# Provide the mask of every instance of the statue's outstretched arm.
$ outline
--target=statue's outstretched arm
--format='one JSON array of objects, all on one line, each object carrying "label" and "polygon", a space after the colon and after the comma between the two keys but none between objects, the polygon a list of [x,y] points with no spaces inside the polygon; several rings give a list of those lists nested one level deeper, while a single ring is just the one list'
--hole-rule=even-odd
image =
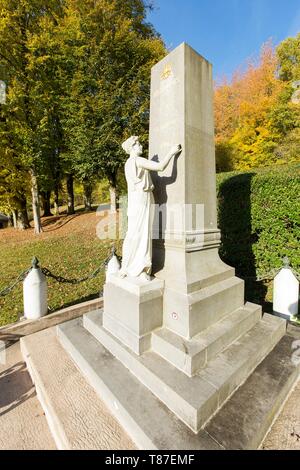
[{"label": "statue's outstretched arm", "polygon": [[136,161],[139,168],[143,168],[152,171],[162,171],[166,168],[170,161],[172,157],[179,153],[181,150],[181,145],[175,145],[163,160],[159,162],[157,162],[140,157],[138,157]]}]

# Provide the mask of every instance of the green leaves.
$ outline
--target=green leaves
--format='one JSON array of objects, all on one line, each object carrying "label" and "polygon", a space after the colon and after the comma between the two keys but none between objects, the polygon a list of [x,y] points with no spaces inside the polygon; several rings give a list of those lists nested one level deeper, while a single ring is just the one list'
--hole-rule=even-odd
[{"label": "green leaves", "polygon": [[[7,81],[7,104],[1,108],[0,137],[0,170],[8,166],[23,179],[24,192],[29,192],[28,179],[23,176],[34,168],[41,190],[50,191],[57,187],[66,174],[72,174],[81,182],[103,176],[116,183],[117,173],[125,158],[120,144],[131,133],[141,134],[141,140],[147,140],[149,113],[149,99],[150,67],[165,54],[164,44],[151,26],[145,22],[147,8],[144,0],[88,0],[84,2],[77,0],[0,0],[0,78]],[[11,181],[6,178],[3,185],[9,194]]]},{"label": "green leaves", "polygon": [[300,80],[300,34],[295,38],[290,38],[284,41],[274,50],[270,43],[263,46],[260,59],[258,63],[251,61],[244,73],[236,72],[233,76],[231,83],[224,82],[215,89],[216,151],[217,168],[220,172],[232,169],[243,170],[276,164],[291,163],[299,161],[300,155],[300,148],[298,134],[300,127],[300,105],[292,102],[291,98],[296,86],[293,81]]},{"label": "green leaves", "polygon": [[257,302],[266,298],[266,289],[261,285],[261,293],[257,293],[257,284],[253,281],[260,276],[282,266],[282,258],[287,255],[290,259],[292,267],[298,272],[300,268],[300,252],[299,248],[300,236],[300,165],[285,165],[248,172],[237,172],[218,174],[219,225],[222,235],[222,244],[220,252],[225,262],[235,267],[238,275],[246,279],[247,294],[249,299]]},{"label": "green leaves", "polygon": [[282,80],[287,81],[295,81],[300,80],[300,33],[298,33],[296,37],[290,37],[285,40],[279,45],[277,49],[277,53],[279,60],[280,64],[279,69],[279,76]]},{"label": "green leaves", "polygon": [[[83,6],[75,3],[66,13],[73,17],[75,13],[81,33],[80,41],[76,42],[75,29],[71,54],[78,59],[73,64],[73,70],[70,75],[70,88],[65,101],[65,109],[63,115],[63,126],[67,142],[67,152],[75,173],[81,181],[96,174],[107,177],[110,181],[115,180],[119,168],[123,163],[125,156],[121,149],[121,143],[131,133],[138,133],[144,138],[148,131],[148,115],[146,111],[149,107],[150,67],[166,53],[162,41],[155,35],[152,28],[144,23],[146,10],[143,1],[112,1],[103,0],[96,3],[90,2]],[[67,24],[73,21],[67,18],[64,20]],[[70,43],[70,32],[66,43]]]}]

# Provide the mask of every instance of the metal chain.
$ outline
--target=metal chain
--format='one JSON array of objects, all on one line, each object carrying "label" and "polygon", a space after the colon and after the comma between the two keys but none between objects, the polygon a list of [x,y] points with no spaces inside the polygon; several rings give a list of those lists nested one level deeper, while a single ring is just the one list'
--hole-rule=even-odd
[{"label": "metal chain", "polygon": [[71,279],[65,278],[62,276],[56,275],[53,273],[47,268],[41,268],[41,270],[45,276],[53,278],[55,280],[60,283],[66,283],[76,285],[74,284],[79,284],[97,277],[99,274],[108,263],[112,256],[111,254],[94,272],[89,275],[82,278],[76,279]]},{"label": "metal chain", "polygon": [[297,279],[300,283],[300,273],[299,273],[292,268],[291,269],[294,275]]},{"label": "metal chain", "polygon": [[0,297],[3,297],[10,293],[20,282],[24,281],[24,280],[27,275],[32,269],[32,267],[31,267],[29,268],[28,268],[19,275],[16,279],[14,283],[0,291]]},{"label": "metal chain", "polygon": [[[45,276],[50,277],[61,283],[67,283],[75,285],[89,280],[97,277],[99,274],[108,263],[113,256],[116,256],[120,262],[121,258],[116,254],[115,248],[113,248],[112,252],[100,266],[93,272],[91,274],[79,279],[67,279],[62,276],[56,275],[47,268],[41,268],[41,270]],[[20,282],[24,281],[26,277],[33,268],[39,268],[38,261],[35,257],[32,262],[32,266],[21,273],[16,279],[13,284],[4,288],[4,289],[0,291],[0,297],[3,297],[9,294]]]},{"label": "metal chain", "polygon": [[275,276],[279,273],[282,268],[277,268],[279,269],[274,269],[268,273],[266,273],[262,275],[257,277],[257,281],[260,282],[258,281],[270,280],[274,279]]},{"label": "metal chain", "polygon": [[[97,277],[113,256],[116,256],[121,263],[122,258],[117,255],[115,248],[113,248],[112,252],[100,266],[92,273],[82,278],[76,279],[69,279],[62,276],[56,275],[47,268],[41,268],[41,270],[45,276],[50,277],[60,283],[64,283],[73,284],[73,285],[82,283]],[[38,260],[34,258],[32,266],[21,273],[16,279],[14,283],[0,291],[0,297],[3,297],[10,293],[19,283],[23,281],[27,275],[34,267],[38,267]],[[245,277],[241,276],[244,280],[253,280],[257,282],[268,280],[273,280],[275,276],[279,273],[282,268],[274,269],[267,274],[262,275],[258,277],[254,276]],[[290,266],[286,265],[293,273],[300,283],[300,274],[292,268]]]}]

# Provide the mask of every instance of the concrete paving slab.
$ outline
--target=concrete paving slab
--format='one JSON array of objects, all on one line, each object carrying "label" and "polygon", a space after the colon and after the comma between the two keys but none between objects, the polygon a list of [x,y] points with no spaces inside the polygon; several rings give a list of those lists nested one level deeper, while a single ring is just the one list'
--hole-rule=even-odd
[{"label": "concrete paving slab", "polygon": [[[270,450],[278,449],[283,450],[300,450],[300,381],[299,379],[294,388],[290,392],[277,418],[273,424],[261,446],[261,449]],[[293,339],[292,343],[293,349],[292,355],[298,364],[300,363],[299,355],[300,347],[300,327],[289,324],[287,331],[288,333]]]},{"label": "concrete paving slab", "polygon": [[300,381],[298,380],[297,384],[288,398],[278,417],[266,436],[261,446],[261,450],[300,450]]},{"label": "concrete paving slab", "polygon": [[46,315],[38,319],[34,320],[24,319],[11,324],[0,327],[0,340],[4,341],[9,340],[17,340],[23,336],[29,335],[42,330],[81,316],[85,313],[92,311],[103,306],[103,297],[76,304],[52,313]]},{"label": "concrete paving slab", "polygon": [[92,387],[88,384],[71,359],[65,352],[57,340],[55,328],[51,328],[21,339],[21,349],[36,387],[37,393],[44,409],[51,432],[59,449],[95,449],[110,450],[135,449],[134,444],[98,397]]},{"label": "concrete paving slab", "polygon": [[7,343],[6,354],[6,363],[0,365],[0,450],[51,450],[56,449],[55,443],[52,437],[41,405],[36,395],[35,389],[22,357],[19,346],[19,342]]},{"label": "concrete paving slab", "polygon": [[[71,400],[62,399],[66,406],[72,407],[72,397],[81,393],[91,395],[91,388],[57,340],[54,329],[52,328],[26,338],[27,346],[30,350],[30,361],[39,364],[39,369],[42,377],[46,373],[47,379],[46,383],[55,391],[53,398],[60,394],[69,393],[70,384],[73,388]],[[261,371],[257,375],[257,384],[252,383],[252,409],[250,399],[250,408],[242,420],[242,414],[249,405],[249,392],[247,398],[243,395],[238,396],[242,391],[244,395],[247,382],[235,393],[214,419],[227,409],[228,420],[235,423],[237,435],[242,431],[245,439],[245,425],[247,421],[250,431],[249,438],[258,431],[254,424],[251,425],[251,416],[256,417],[253,423],[260,426],[260,422],[257,418],[257,402],[262,391],[268,396],[276,397],[278,385],[272,394],[273,386],[280,380],[282,384],[286,384],[286,377],[282,372],[282,361],[274,360],[278,366],[272,380],[267,367],[263,373],[267,359],[270,367],[270,355],[257,369]],[[263,449],[300,449],[299,427],[300,419],[300,384],[299,381],[294,390],[288,398],[280,414],[267,435],[261,447]],[[43,418],[35,418],[35,407],[31,408],[28,413],[18,414],[15,418],[18,424],[18,431],[12,431],[13,416],[9,412],[5,415],[8,419],[4,425],[5,432],[0,435],[0,449],[55,448],[54,442],[50,438],[46,447],[41,428],[35,423]],[[122,428],[116,443],[115,432],[111,434],[110,423],[112,418],[110,411],[102,404],[102,425],[99,421],[100,417],[97,413],[97,427],[92,426],[92,431],[108,444],[111,438],[115,445],[109,445],[117,449],[131,449],[135,446]],[[82,448],[88,437],[86,433],[86,415],[81,412],[76,418],[69,421],[74,429],[81,437],[76,438]],[[169,449],[169,442],[163,439],[161,423],[155,421],[153,430],[161,444],[160,448]],[[204,448],[222,448],[205,432],[202,436]],[[132,398],[132,403],[144,403],[143,389]],[[281,339],[281,351],[290,352],[290,340]],[[191,440],[188,447],[181,446],[182,449],[195,449],[195,434],[191,433]],[[22,360],[19,353],[14,355],[10,364],[16,364]],[[293,335],[294,341],[300,338],[300,328],[294,328]],[[233,432],[234,427],[232,424],[229,429],[223,427],[222,434],[227,435]],[[225,407],[234,405],[234,400],[239,400],[239,406],[235,405],[233,411]],[[173,421],[170,435],[176,431],[180,431]],[[260,383],[266,374],[267,382],[260,388]],[[93,402],[102,402],[95,393]],[[167,415],[162,415],[162,420],[167,418],[166,426],[170,424]],[[148,409],[153,405],[146,399],[145,403]],[[27,429],[28,423],[35,424],[31,430]],[[22,406],[29,404],[32,398],[24,402]],[[0,424],[4,423],[3,416],[0,416]],[[61,424],[65,425],[68,421],[63,420]],[[57,365],[61,370],[57,375]],[[56,383],[55,387],[51,384],[52,380]],[[259,413],[263,413],[263,409],[259,408]],[[206,430],[212,432],[208,425]],[[290,328],[288,332],[292,336]],[[164,404],[161,410],[165,410]],[[48,358],[53,355],[53,359]],[[21,412],[21,406],[18,407]]]},{"label": "concrete paving slab", "polygon": [[[115,358],[104,348],[83,328],[76,327],[68,331],[75,341],[79,341],[82,346],[80,353],[75,349],[76,359],[80,364],[88,381],[96,388],[101,390],[101,398],[111,407],[110,412],[80,373],[57,340],[53,328],[22,339],[22,350],[34,376],[40,399],[44,406],[52,432],[56,435],[56,440],[65,435],[65,442],[57,442],[60,448],[98,448],[132,449],[136,447],[150,449],[221,449],[204,431],[196,435],[179,420]],[[127,408],[135,416],[136,424],[126,420],[126,431],[132,435],[132,425],[135,429],[136,441],[135,445],[112,416],[111,412],[123,423]],[[114,399],[110,400],[110,389],[114,389]],[[60,427],[54,430],[53,422]],[[102,410],[99,414],[99,406]]]},{"label": "concrete paving slab", "polygon": [[116,358],[80,324],[79,319],[64,324],[65,328],[59,327],[59,339],[87,379],[127,431],[134,440],[138,448],[145,449],[222,449],[206,433],[202,432],[195,434],[186,426],[146,387]]},{"label": "concrete paving slab", "polygon": [[[289,393],[298,379],[300,371],[300,362],[297,366],[292,360],[293,346],[294,338],[287,333],[279,342],[270,354],[265,358],[248,379],[212,419],[204,429],[225,448],[230,450],[243,449],[256,449],[261,443],[277,415]],[[277,431],[271,433],[273,437],[269,437],[262,448],[271,448],[274,444],[278,445],[278,424],[276,424]],[[282,428],[279,424],[280,432],[282,432]]]},{"label": "concrete paving slab", "polygon": [[[14,341],[14,335],[7,335],[6,364],[0,366],[0,450],[56,449],[55,442],[51,434],[43,411],[19,349],[19,343]],[[55,380],[57,385],[56,393],[60,395],[66,383],[73,387],[73,394],[86,393],[86,387],[90,388],[61,346],[55,336],[54,329],[44,331],[35,348],[35,358],[39,359],[41,368],[46,367],[49,382]],[[300,381],[291,392],[285,391],[287,400],[261,445],[261,449],[300,450]],[[250,406],[250,412],[244,416],[242,424],[236,419],[243,414],[243,405],[249,404],[249,397],[244,396],[246,387],[251,391],[248,380],[232,397],[219,413],[226,413],[226,407],[239,401],[242,407],[235,406],[237,412],[228,414],[230,422],[235,421],[238,430],[242,429],[241,440],[257,433],[255,422],[259,426],[258,433],[263,434],[260,426],[262,415],[264,411],[261,405]],[[135,447],[122,427],[117,442],[110,426],[112,417],[110,412],[95,393],[94,401],[102,403],[102,424],[99,423],[100,414],[97,414],[97,426],[91,430],[101,436],[102,448],[131,449]],[[261,389],[265,389],[265,393],[270,400],[278,395],[279,382],[288,386],[289,379],[284,373],[282,359],[276,361],[277,367],[273,376],[275,387],[273,394],[274,383],[270,383],[270,354],[268,358],[269,367],[263,372],[263,367],[267,364],[264,360],[256,371],[259,384],[252,384],[252,404],[254,395],[256,401],[261,395]],[[286,355],[291,352],[290,346],[300,338],[300,329],[289,325],[288,332],[290,339],[281,340],[281,351],[286,350]],[[85,448],[86,439],[91,440],[85,433],[85,415],[71,421],[77,433],[81,434],[79,448]],[[209,435],[210,429],[208,424],[206,433],[202,434],[203,444],[209,448],[220,448]],[[65,375],[58,374],[61,379],[57,382],[57,367],[63,367]],[[57,352],[53,361],[49,361],[46,355],[53,355],[54,345]],[[233,425],[222,431],[223,436],[233,431]],[[189,447],[193,449],[195,436],[192,432],[192,439]],[[135,399],[143,401],[143,396],[136,395]],[[167,442],[162,440],[162,445],[167,449]],[[248,423],[248,434],[245,434],[246,423]],[[70,373],[75,376],[70,382]],[[292,352],[297,354],[297,348]],[[95,439],[93,445],[98,445]],[[86,385],[81,387],[83,381]],[[285,395],[283,390],[280,395]],[[276,347],[272,353],[276,353]]]}]

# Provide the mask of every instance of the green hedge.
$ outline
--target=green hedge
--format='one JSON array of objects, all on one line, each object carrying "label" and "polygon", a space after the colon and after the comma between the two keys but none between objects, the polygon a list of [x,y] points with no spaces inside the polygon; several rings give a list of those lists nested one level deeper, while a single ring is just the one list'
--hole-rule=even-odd
[{"label": "green hedge", "polygon": [[[288,166],[284,165],[245,172],[234,172],[217,174],[218,202],[218,214],[219,224],[222,234],[222,244],[220,250],[220,256],[227,263],[235,267],[237,275],[246,280],[246,294],[247,300],[263,303],[271,299],[271,287],[265,282],[255,282],[254,279],[282,266],[282,258],[287,255],[290,259],[291,265],[296,271],[300,272],[300,164]],[[265,303],[265,307],[269,305]]]}]

